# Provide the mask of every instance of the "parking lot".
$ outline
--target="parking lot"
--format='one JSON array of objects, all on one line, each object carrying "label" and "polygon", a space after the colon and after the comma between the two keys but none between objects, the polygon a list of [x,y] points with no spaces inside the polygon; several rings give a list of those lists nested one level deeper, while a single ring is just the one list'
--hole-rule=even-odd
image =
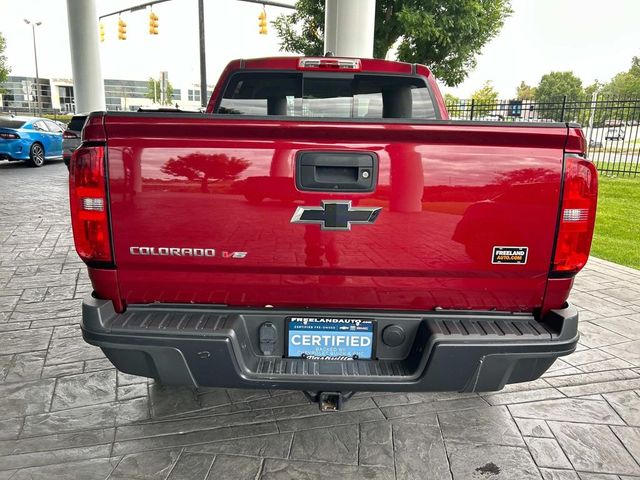
[{"label": "parking lot", "polygon": [[640,477],[640,272],[594,258],[577,279],[571,300],[581,308],[581,341],[577,352],[558,361],[542,379],[489,394],[357,394],[340,413],[321,414],[300,392],[202,389],[198,391],[157,386],[146,379],[117,373],[99,350],[84,343],[79,333],[80,299],[91,290],[84,267],[74,252],[68,216],[66,169],[60,161],[37,169],[0,161],[0,480],[64,478],[85,479],[125,478],[174,479],[316,479],[479,479],[628,480]]}]

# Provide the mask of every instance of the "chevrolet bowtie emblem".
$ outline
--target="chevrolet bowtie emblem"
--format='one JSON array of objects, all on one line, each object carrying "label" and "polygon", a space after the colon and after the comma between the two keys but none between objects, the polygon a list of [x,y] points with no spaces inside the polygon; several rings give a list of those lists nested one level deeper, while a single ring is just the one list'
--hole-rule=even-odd
[{"label": "chevrolet bowtie emblem", "polygon": [[381,207],[351,207],[351,201],[322,201],[322,207],[314,207],[298,206],[291,219],[291,223],[312,224],[320,224],[322,230],[351,230],[351,224],[374,224],[380,213]]}]

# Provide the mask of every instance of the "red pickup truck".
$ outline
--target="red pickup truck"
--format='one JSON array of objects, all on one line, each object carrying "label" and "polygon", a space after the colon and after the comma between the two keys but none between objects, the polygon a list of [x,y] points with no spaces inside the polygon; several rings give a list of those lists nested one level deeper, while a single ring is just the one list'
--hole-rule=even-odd
[{"label": "red pickup truck", "polygon": [[83,303],[82,331],[86,341],[100,347],[119,370],[176,385],[304,390],[326,409],[335,409],[354,391],[493,391],[511,383],[536,379],[560,356],[572,353],[578,340],[576,309],[567,302],[574,278],[588,260],[596,212],[597,176],[593,164],[585,158],[585,140],[579,125],[568,123],[470,122],[450,120],[433,76],[425,66],[370,59],[288,57],[232,61],[223,72],[205,112],[92,113],[83,130],[83,144],[73,155],[70,172],[71,213],[76,249],[88,267],[94,291]]}]

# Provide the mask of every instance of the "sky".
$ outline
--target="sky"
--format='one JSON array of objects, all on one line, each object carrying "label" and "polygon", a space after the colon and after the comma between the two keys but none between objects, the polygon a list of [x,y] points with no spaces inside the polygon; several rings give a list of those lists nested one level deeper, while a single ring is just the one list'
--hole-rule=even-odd
[{"label": "sky", "polygon": [[[174,0],[154,6],[154,11],[159,17],[159,35],[153,36],[148,33],[149,11],[140,11],[121,15],[127,23],[127,41],[117,40],[118,16],[113,16],[104,20],[105,42],[100,43],[102,73],[104,78],[145,80],[152,76],[159,77],[159,71],[168,71],[169,79],[175,87],[185,87],[200,81],[199,68],[199,48],[197,0]],[[24,17],[42,22],[37,31],[38,64],[40,76],[44,78],[71,78],[71,64],[65,0],[0,0],[0,30],[7,41],[7,54],[13,75],[28,76],[35,75],[31,28],[23,22]],[[279,51],[278,39],[272,27],[267,35],[258,34],[258,17],[263,5],[227,0],[205,0],[205,33],[207,61],[207,79],[209,84],[214,84],[224,67],[232,59],[287,54]],[[98,16],[147,2],[148,0],[96,0]],[[268,6],[268,21],[289,10]],[[279,0],[283,3],[293,4],[294,0]]]},{"label": "sky", "polygon": [[486,44],[477,60],[477,66],[465,82],[455,88],[443,89],[460,97],[468,97],[486,81],[490,79],[502,98],[514,97],[516,88],[522,80],[531,85],[537,85],[542,75],[552,71],[572,70],[587,86],[595,80],[606,82],[619,72],[629,70],[633,56],[640,56],[640,0],[512,0],[513,14],[506,21],[498,36]]},{"label": "sky", "polygon": [[[573,70],[588,85],[597,79],[604,83],[617,73],[628,69],[633,55],[640,55],[640,0],[512,0],[513,13],[497,36],[485,46],[477,59],[477,66],[462,84],[453,88],[443,87],[443,91],[467,98],[486,81],[491,81],[502,98],[513,97],[520,80],[536,86],[543,74],[556,70]],[[145,80],[165,69],[175,87],[183,88],[199,82],[197,10],[197,0],[173,0],[153,7],[159,17],[159,36],[148,35],[148,12],[142,11],[122,15],[128,26],[127,41],[117,41],[117,17],[105,18],[106,41],[100,44],[102,72],[105,78]],[[31,28],[23,22],[24,18],[44,22],[37,29],[38,60],[40,76],[44,78],[71,78],[71,66],[67,25],[66,2],[62,0],[0,0],[0,31],[7,40],[7,54],[13,75],[34,76]],[[262,5],[230,0],[205,0],[207,71],[208,84],[213,84],[226,64],[232,59],[287,54],[279,51],[278,36],[269,24],[269,35],[258,35],[258,16]],[[99,15],[142,3],[146,0],[96,0]],[[274,7],[267,7],[268,21],[289,10]],[[295,0],[279,0],[283,3],[293,4]]]}]

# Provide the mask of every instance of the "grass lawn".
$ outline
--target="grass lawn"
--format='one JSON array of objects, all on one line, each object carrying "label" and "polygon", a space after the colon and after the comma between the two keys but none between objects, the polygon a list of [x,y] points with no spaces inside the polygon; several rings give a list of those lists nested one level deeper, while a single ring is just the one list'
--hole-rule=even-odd
[{"label": "grass lawn", "polygon": [[634,268],[640,269],[640,176],[632,177],[608,177],[601,173],[599,177],[599,193],[595,232],[591,252],[594,256]]}]

